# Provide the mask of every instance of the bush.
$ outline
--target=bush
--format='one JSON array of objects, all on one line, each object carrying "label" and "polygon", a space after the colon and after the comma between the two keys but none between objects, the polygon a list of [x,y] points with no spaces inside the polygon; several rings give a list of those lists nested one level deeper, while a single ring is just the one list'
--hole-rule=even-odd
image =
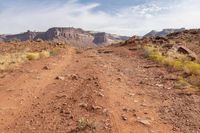
[{"label": "bush", "polygon": [[149,57],[154,58],[155,57],[156,59],[157,55],[159,58],[160,54],[159,49],[155,47],[151,46],[145,46],[144,49],[144,55],[145,57]]},{"label": "bush", "polygon": [[[163,64],[171,66],[175,68],[180,69],[184,71],[189,74],[193,74],[200,75],[200,64],[197,62],[187,60],[187,58],[183,58],[185,57],[180,55],[177,56],[175,55],[171,57],[165,56],[162,55],[160,51],[159,53],[159,49],[152,46],[145,46],[144,49],[145,53],[144,51],[144,56],[147,57],[151,58]],[[179,57],[181,58],[178,58]]]},{"label": "bush", "polygon": [[87,128],[87,127],[91,129],[96,129],[96,125],[97,126],[95,121],[91,121],[83,117],[79,119],[77,125],[77,126],[79,130],[83,130]]},{"label": "bush", "polygon": [[46,58],[50,57],[50,52],[48,51],[42,51],[40,54],[40,58]]},{"label": "bush", "polygon": [[200,75],[200,64],[195,62],[190,61],[186,61],[185,63],[184,61],[184,68],[183,68],[185,72],[197,75]]},{"label": "bush", "polygon": [[56,49],[55,49],[48,51],[44,50],[40,52],[26,52],[26,51],[15,53],[8,53],[4,55],[0,55],[0,70],[7,70],[11,68],[15,67],[19,64],[24,62],[28,60],[34,60],[42,58],[47,58],[54,55],[58,54],[58,50]]},{"label": "bush", "polygon": [[49,51],[50,55],[50,56],[54,56],[58,54],[59,50],[57,49],[53,49]]},{"label": "bush", "polygon": [[31,60],[35,60],[40,58],[40,53],[35,53],[37,52],[33,53],[30,52],[25,54],[26,59]]}]

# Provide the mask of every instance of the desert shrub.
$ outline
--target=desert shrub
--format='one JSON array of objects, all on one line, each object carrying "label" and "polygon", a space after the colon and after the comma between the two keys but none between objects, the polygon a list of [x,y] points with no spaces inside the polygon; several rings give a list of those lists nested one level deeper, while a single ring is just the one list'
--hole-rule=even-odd
[{"label": "desert shrub", "polygon": [[180,88],[190,88],[191,85],[186,81],[184,77],[180,76],[179,76],[177,80],[178,80],[178,83],[176,84],[178,84]]},{"label": "desert shrub", "polygon": [[183,61],[184,67],[183,68],[185,72],[197,75],[200,75],[200,64],[192,61],[185,61],[184,63]]},{"label": "desert shrub", "polygon": [[25,54],[26,59],[31,60],[35,60],[40,58],[40,53],[34,52],[29,52]]},{"label": "desert shrub", "polygon": [[82,117],[82,118],[79,119],[77,125],[78,129],[82,130],[86,128],[87,126],[87,119],[86,119]]},{"label": "desert shrub", "polygon": [[22,51],[17,53],[8,53],[4,55],[0,55],[0,70],[4,70],[11,69],[18,65],[19,64],[24,62],[28,60],[34,60],[42,58],[47,58],[54,55],[58,54],[58,50],[54,49],[52,50],[44,50],[40,52],[27,52],[27,50]]},{"label": "desert shrub", "polygon": [[53,54],[51,52],[53,51],[42,50],[44,51],[38,52],[31,52],[25,53],[25,58],[29,60],[35,60],[41,58],[49,58],[47,57],[54,56],[52,55],[56,53],[54,51]]},{"label": "desert shrub", "polygon": [[20,53],[9,53],[11,54],[0,55],[0,70],[7,70],[15,66],[20,62],[24,62],[24,60],[22,56],[24,54]]},{"label": "desert shrub", "polygon": [[144,55],[145,57],[149,57],[154,58],[162,56],[160,54],[162,53],[160,53],[158,48],[151,46],[144,46]]},{"label": "desert shrub", "polygon": [[40,58],[47,58],[51,56],[49,55],[51,55],[49,51],[44,51],[44,49],[41,53],[40,51]]},{"label": "desert shrub", "polygon": [[[184,72],[190,75],[192,75],[193,78],[188,79],[188,78],[179,77],[178,81],[177,86],[181,88],[185,87],[186,88],[191,88],[191,84],[192,85],[195,87],[196,87],[200,88],[200,81],[197,81],[198,78],[199,80],[200,72],[200,63],[197,61],[191,61],[184,55],[176,54],[176,53],[168,55],[162,55],[158,48],[151,46],[145,46],[144,49],[144,56],[155,60],[158,61],[158,62],[168,66],[173,67],[176,69],[182,70]],[[192,79],[194,80],[191,80]]]},{"label": "desert shrub", "polygon": [[58,54],[59,50],[60,49],[53,49],[49,51],[50,55],[50,56],[54,56]]},{"label": "desert shrub", "polygon": [[77,126],[79,130],[83,130],[87,128],[87,127],[91,129],[96,129],[96,122],[94,121],[89,120],[83,117],[82,117],[78,120],[77,125]]},{"label": "desert shrub", "polygon": [[145,46],[144,49],[145,53],[144,51],[144,56],[147,57],[151,58],[163,64],[174,67],[175,68],[180,69],[186,72],[186,73],[200,75],[200,64],[197,62],[188,60],[188,58],[187,58],[183,55],[178,54],[173,56],[168,56],[170,55],[166,56],[162,55],[162,53],[158,50],[160,49],[152,46]]}]

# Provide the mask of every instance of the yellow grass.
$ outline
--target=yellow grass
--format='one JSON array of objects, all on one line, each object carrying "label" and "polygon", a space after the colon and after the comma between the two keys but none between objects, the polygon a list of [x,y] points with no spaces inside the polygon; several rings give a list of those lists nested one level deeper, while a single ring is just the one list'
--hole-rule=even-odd
[{"label": "yellow grass", "polygon": [[191,74],[200,75],[200,64],[198,62],[187,60],[187,58],[182,55],[177,55],[176,57],[174,52],[174,57],[172,56],[165,56],[160,53],[162,52],[159,52],[159,48],[158,48],[151,46],[145,46],[144,49],[145,53],[145,57],[148,57],[153,59],[163,64],[171,66],[175,68],[180,69],[184,71],[189,74]]},{"label": "yellow grass", "polygon": [[40,58],[40,53],[34,52],[36,53],[30,52],[26,53],[25,54],[25,58],[29,60],[35,60]]},{"label": "yellow grass", "polygon": [[36,60],[42,58],[47,58],[56,54],[57,54],[58,51],[56,50],[44,50],[40,52],[25,52],[13,53],[9,53],[4,55],[0,55],[0,70],[6,70],[11,69],[17,66],[17,65],[22,63],[28,60]]}]

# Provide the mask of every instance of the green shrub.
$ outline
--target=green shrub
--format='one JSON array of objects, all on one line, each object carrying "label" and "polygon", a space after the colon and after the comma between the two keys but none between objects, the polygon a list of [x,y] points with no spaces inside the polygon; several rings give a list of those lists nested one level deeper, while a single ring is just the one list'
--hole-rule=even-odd
[{"label": "green shrub", "polygon": [[50,56],[54,56],[58,54],[59,50],[57,49],[53,49],[49,51],[50,55]]}]

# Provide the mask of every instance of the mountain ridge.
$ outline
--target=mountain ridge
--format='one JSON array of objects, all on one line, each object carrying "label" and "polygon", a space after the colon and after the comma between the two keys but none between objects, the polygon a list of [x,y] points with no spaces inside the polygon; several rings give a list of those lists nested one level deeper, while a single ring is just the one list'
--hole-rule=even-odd
[{"label": "mountain ridge", "polygon": [[168,29],[164,29],[161,31],[159,31],[153,30],[143,36],[146,37],[154,37],[159,36],[160,37],[164,37],[172,33],[177,32],[183,31],[187,29],[183,28],[177,29],[169,28]]},{"label": "mountain ridge", "polygon": [[53,27],[44,32],[36,32],[28,30],[27,32],[17,34],[9,35],[0,35],[0,41],[7,41],[20,40],[18,41],[36,40],[53,41],[58,42],[67,43],[71,44],[75,46],[89,46],[104,45],[108,44],[115,43],[127,40],[130,37],[126,36],[122,36],[114,34],[112,34],[104,32],[100,32],[86,31],[80,28],[68,27]]}]

